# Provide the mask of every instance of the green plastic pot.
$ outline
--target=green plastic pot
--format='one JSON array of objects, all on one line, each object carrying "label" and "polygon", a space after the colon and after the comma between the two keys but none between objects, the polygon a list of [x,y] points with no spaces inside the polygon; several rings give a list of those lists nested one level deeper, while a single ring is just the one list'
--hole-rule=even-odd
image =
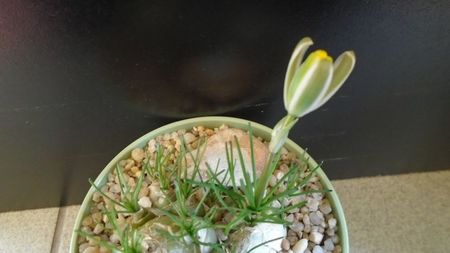
[{"label": "green plastic pot", "polygon": [[[108,175],[115,167],[118,162],[129,157],[132,150],[138,147],[143,147],[152,139],[160,135],[173,132],[182,129],[188,129],[199,125],[211,128],[218,127],[223,124],[236,128],[247,129],[249,121],[250,122],[255,135],[267,140],[270,140],[271,133],[272,129],[257,123],[242,119],[229,117],[201,117],[178,121],[164,126],[150,132],[141,137],[129,145],[113,158],[102,171],[95,181],[95,184],[102,186],[107,182]],[[348,231],[343,209],[336,193],[330,181],[320,167],[317,171],[317,175],[325,188],[332,190],[327,195],[333,209],[333,212],[338,222],[338,233],[343,253],[349,253],[349,247]],[[80,229],[83,217],[87,214],[90,208],[91,200],[95,189],[91,186],[81,206],[77,216],[72,234],[70,246],[70,253],[78,253],[78,235],[75,231]],[[288,140],[284,147],[288,150],[295,153],[299,156],[305,151],[292,141]],[[310,157],[309,162],[309,167],[314,167],[318,164]]]}]

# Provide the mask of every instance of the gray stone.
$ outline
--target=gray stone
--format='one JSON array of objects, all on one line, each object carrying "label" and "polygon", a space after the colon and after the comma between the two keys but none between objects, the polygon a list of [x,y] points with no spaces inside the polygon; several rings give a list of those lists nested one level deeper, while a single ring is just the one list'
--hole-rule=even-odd
[{"label": "gray stone", "polygon": [[334,248],[334,244],[331,238],[329,238],[325,240],[324,243],[324,249],[327,251],[333,251],[335,247]]},{"label": "gray stone", "polygon": [[323,248],[317,245],[315,247],[314,245],[313,252],[311,253],[324,253],[324,252]]},{"label": "gray stone", "polygon": [[309,216],[310,220],[313,225],[319,225],[324,221],[323,214],[322,216],[320,212],[311,212]]}]

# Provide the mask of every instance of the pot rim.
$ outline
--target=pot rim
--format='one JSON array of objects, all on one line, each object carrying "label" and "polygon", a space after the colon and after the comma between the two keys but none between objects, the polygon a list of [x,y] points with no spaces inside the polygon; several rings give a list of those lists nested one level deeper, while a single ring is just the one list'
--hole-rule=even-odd
[{"label": "pot rim", "polygon": [[[272,129],[261,124],[249,120],[231,117],[219,116],[205,116],[186,119],[167,124],[149,132],[131,143],[116,155],[105,167],[98,176],[94,182],[97,185],[103,185],[106,181],[108,175],[118,162],[128,156],[135,147],[142,147],[146,145],[150,139],[160,135],[182,129],[187,129],[200,125],[208,127],[217,127],[224,124],[230,127],[241,128],[245,128],[250,123],[253,129],[254,135],[269,140]],[[327,176],[320,167],[316,172],[322,185],[327,189],[332,190],[326,194],[332,207],[334,215],[338,222],[338,233],[340,240],[340,244],[342,248],[342,253],[349,253],[349,241],[347,224],[342,206],[335,190]],[[78,253],[78,235],[75,231],[79,229],[83,218],[90,206],[91,199],[95,189],[91,186],[81,205],[77,215],[72,233],[69,252],[74,253]],[[288,150],[300,154],[304,152],[308,158],[308,165],[314,167],[318,165],[314,159],[298,145],[289,138],[283,146]]]}]

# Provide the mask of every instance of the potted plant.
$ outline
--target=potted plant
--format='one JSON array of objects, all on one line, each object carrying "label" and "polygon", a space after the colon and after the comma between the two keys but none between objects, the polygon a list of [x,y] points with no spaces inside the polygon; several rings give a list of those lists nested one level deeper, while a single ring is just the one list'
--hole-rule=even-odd
[{"label": "potted plant", "polygon": [[301,117],[321,106],[339,89],[352,71],[355,61],[353,52],[345,52],[334,61],[322,50],[313,51],[302,63],[305,52],[313,42],[310,38],[304,38],[298,43],[289,62],[284,85],[284,104],[288,114],[276,124],[273,130],[259,124],[241,119],[225,117],[202,117],[179,121],[159,128],[145,135],[129,145],[108,164],[95,181],[90,181],[92,186],[82,204],[75,223],[70,252],[77,253],[122,252],[126,253],[143,252],[223,252],[242,253],[247,252],[260,253],[291,252],[300,253],[341,252],[348,253],[349,248],[346,224],[342,208],[330,182],[317,163],[299,146],[287,139],[289,131]]}]

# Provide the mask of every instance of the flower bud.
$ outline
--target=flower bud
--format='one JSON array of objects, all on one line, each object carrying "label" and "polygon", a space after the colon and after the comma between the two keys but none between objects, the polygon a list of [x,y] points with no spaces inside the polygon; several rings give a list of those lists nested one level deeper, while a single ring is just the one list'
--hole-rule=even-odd
[{"label": "flower bud", "polygon": [[331,58],[324,50],[317,50],[309,55],[305,61],[295,71],[292,81],[288,83],[287,92],[285,98],[285,107],[289,115],[296,117],[301,117],[315,108],[321,103],[321,100],[325,93],[328,89],[333,76],[333,63]]}]

